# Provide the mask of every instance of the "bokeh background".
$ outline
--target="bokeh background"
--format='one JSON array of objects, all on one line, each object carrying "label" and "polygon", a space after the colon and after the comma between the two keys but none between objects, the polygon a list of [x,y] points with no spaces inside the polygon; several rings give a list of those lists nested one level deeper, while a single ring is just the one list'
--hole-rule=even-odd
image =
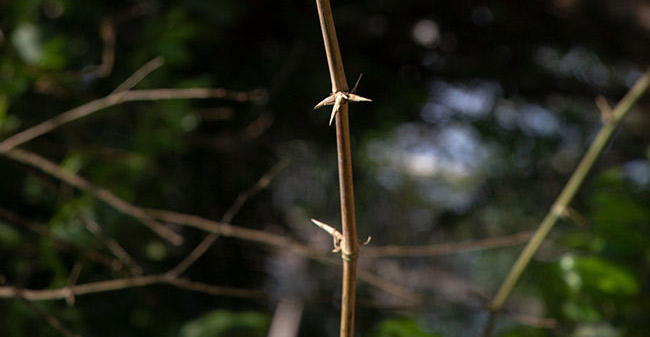
[{"label": "bokeh background", "polygon": [[[142,1],[0,0],[0,139],[75,107],[106,95],[149,60],[159,56],[166,62],[137,85],[138,89],[208,87],[255,93],[252,100],[204,99],[125,103],[96,113],[22,145],[136,205],[178,211],[219,221],[236,198],[281,160],[287,163],[269,186],[249,198],[230,223],[281,235],[312,247],[334,262],[331,238],[310,223],[312,217],[336,226],[340,223],[334,128],[328,127],[329,109],[312,109],[331,89],[315,3],[307,1],[216,0]],[[351,85],[363,73],[358,92],[374,102],[353,104],[350,111],[359,239],[373,236],[367,249],[387,245],[422,245],[461,242],[512,235],[536,228],[602,123],[594,98],[601,95],[613,106],[645,71],[650,53],[650,3],[641,0],[463,1],[354,0],[332,2],[345,69]],[[650,309],[650,131],[649,99],[645,98],[632,110],[572,204],[575,216],[558,224],[522,278],[496,326],[496,336],[646,336]],[[66,329],[80,336],[266,336],[274,315],[286,302],[302,336],[336,336],[338,331],[340,267],[316,262],[291,250],[223,236],[181,277],[203,283],[261,291],[259,297],[215,296],[162,284],[76,297],[73,306],[62,300],[29,303],[21,298],[0,298],[0,336],[63,336]],[[130,271],[99,264],[81,250],[111,256],[111,250],[83,224],[90,217],[134,258],[145,274],[163,273],[177,264],[205,237],[205,232],[172,225],[186,239],[182,246],[172,246],[128,216],[36,169],[2,156],[0,160],[0,280],[3,286],[40,289],[65,287],[72,273],[78,273],[77,284],[126,277]],[[360,269],[417,295],[417,304],[362,281],[358,285],[357,331],[360,336],[480,336],[489,316],[484,309],[512,265],[522,244],[435,256],[371,258],[361,255]]]}]

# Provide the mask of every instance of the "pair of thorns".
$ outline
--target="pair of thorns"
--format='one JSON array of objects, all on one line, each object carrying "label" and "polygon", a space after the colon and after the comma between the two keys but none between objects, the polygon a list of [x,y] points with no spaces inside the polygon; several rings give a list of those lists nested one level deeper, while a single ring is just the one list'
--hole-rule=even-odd
[{"label": "pair of thorns", "polygon": [[315,106],[314,109],[315,110],[327,105],[334,105],[331,114],[329,125],[331,125],[337,113],[339,112],[342,105],[343,104],[348,101],[359,102],[371,102],[372,100],[355,94],[356,91],[363,74],[361,74],[355,84],[352,90],[348,92],[338,91],[329,95],[328,97],[324,99]]}]

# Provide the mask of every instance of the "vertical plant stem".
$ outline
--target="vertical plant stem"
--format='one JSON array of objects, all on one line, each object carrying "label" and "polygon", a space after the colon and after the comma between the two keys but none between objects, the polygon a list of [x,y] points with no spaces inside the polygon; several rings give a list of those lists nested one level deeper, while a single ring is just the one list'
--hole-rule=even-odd
[{"label": "vertical plant stem", "polygon": [[[343,278],[342,301],[340,332],[341,337],[353,337],[355,312],[356,271],[358,252],[358,242],[356,232],[356,227],[352,170],[347,102],[343,102],[336,117],[337,156],[338,162],[343,241],[342,239]],[[323,36],[332,86],[332,93],[349,91],[343,66],[335,30],[331,8],[329,0],[316,0],[321,28]]]},{"label": "vertical plant stem", "polygon": [[613,133],[632,106],[642,95],[647,89],[650,84],[650,67],[617,105],[610,115],[605,117],[604,123],[589,148],[562,191],[513,266],[490,305],[490,312],[495,313],[500,311],[523,272],[545,238],[559,218],[564,215],[566,208],[570,203],[579,189],[587,175],[611,138]]}]

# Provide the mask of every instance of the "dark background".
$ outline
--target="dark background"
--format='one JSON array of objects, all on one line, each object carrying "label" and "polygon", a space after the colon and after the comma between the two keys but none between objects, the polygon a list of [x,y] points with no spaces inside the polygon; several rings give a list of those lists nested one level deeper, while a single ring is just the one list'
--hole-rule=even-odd
[{"label": "dark background", "polygon": [[[125,103],[64,126],[22,146],[62,165],[138,206],[174,210],[219,220],[236,198],[281,159],[290,162],[265,190],[250,198],[231,223],[283,235],[314,247],[330,258],[331,239],[308,221],[313,217],[336,226],[340,223],[334,128],[328,127],[329,109],[311,110],[331,89],[315,3],[308,1],[121,1],[23,0],[0,2],[0,135],[1,139],[79,105],[108,94],[138,68],[158,55],[166,64],[145,78],[136,88],[222,87],[231,90],[264,93],[260,99],[244,102],[216,99]],[[473,1],[335,1],[332,5],[345,68],[350,85],[363,73],[358,93],[374,102],[352,104],[350,111],[359,239],[372,236],[371,246],[446,243],[501,236],[536,228],[602,123],[593,98],[601,94],[613,106],[644,72],[650,52],[650,2],[633,0]],[[646,336],[649,316],[650,132],[649,99],[642,99],[625,121],[572,204],[580,221],[561,220],[522,278],[497,326],[498,336],[597,336]],[[160,285],[77,297],[73,307],[60,300],[29,304],[20,299],[0,299],[0,336],[58,336],[63,333],[46,322],[51,314],[72,332],[85,336],[264,336],[279,299],[296,298],[304,303],[299,336],[335,336],[338,330],[340,269],[319,264],[284,250],[232,238],[220,238],[184,276],[195,281],[264,291],[261,299],[214,296]],[[124,277],[73,250],[60,250],[51,237],[110,255],[106,247],[82,225],[80,215],[89,215],[133,256],[147,274],[164,272],[180,261],[206,234],[195,230],[173,226],[187,241],[180,248],[168,244],[135,221],[92,197],[32,168],[2,157],[0,163],[0,279],[4,284],[33,289],[64,287],[75,263],[82,267],[77,284]],[[360,267],[413,291],[423,300],[417,307],[363,282],[358,285],[357,332],[364,336],[479,336],[488,318],[484,307],[496,291],[520,250],[521,245],[433,257],[364,259],[362,249]],[[102,73],[102,21],[115,36],[114,64]],[[34,233],[9,214],[47,227],[50,236]]]}]

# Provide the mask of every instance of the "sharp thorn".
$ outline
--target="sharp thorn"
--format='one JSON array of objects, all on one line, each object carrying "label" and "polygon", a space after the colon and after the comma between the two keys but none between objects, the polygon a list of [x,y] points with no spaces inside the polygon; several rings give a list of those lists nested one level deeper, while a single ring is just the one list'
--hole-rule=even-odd
[{"label": "sharp thorn", "polygon": [[358,78],[353,88],[350,92],[351,93],[355,93],[357,89],[361,79],[363,75],[363,73],[361,73]]},{"label": "sharp thorn", "polygon": [[348,100],[356,102],[372,102],[372,100],[368,98],[363,97],[355,94],[350,94],[352,93],[348,94]]},{"label": "sharp thorn", "polygon": [[316,110],[326,105],[331,105],[334,103],[336,96],[333,94],[320,101],[314,108],[314,110]]}]

